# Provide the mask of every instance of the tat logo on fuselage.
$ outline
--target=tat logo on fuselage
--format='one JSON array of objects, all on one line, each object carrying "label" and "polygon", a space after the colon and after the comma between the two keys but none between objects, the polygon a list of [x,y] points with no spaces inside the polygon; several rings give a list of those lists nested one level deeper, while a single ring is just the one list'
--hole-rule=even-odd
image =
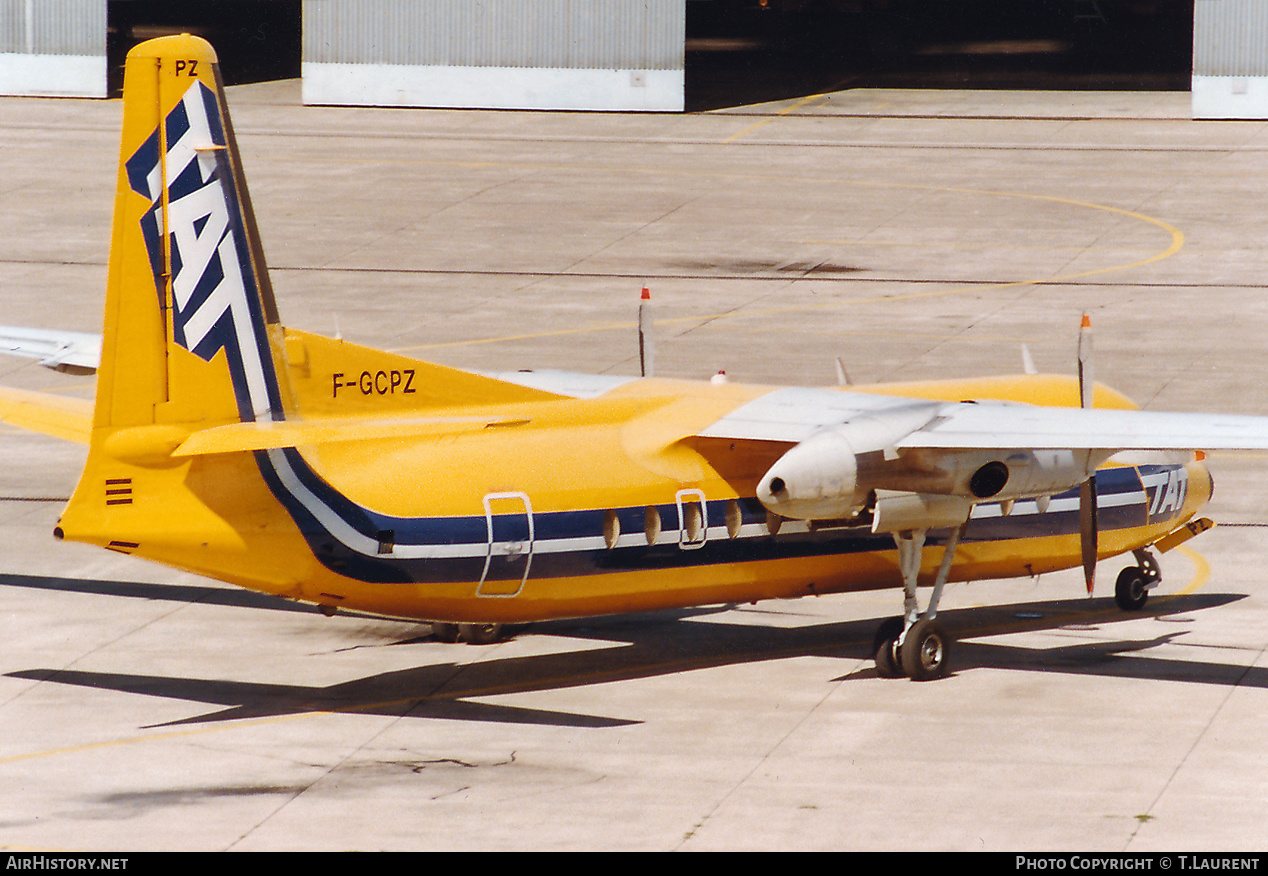
[{"label": "tat logo on fuselage", "polygon": [[415,394],[414,383],[415,369],[394,369],[390,370],[364,371],[357,375],[347,376],[341,372],[332,373],[332,398],[338,398],[341,390],[358,392],[363,396],[382,396],[400,394]]},{"label": "tat logo on fuselage", "polygon": [[1141,483],[1146,495],[1147,515],[1150,522],[1176,515],[1182,510],[1187,497],[1188,477],[1187,469],[1183,467],[1168,467],[1148,473],[1141,471]]}]

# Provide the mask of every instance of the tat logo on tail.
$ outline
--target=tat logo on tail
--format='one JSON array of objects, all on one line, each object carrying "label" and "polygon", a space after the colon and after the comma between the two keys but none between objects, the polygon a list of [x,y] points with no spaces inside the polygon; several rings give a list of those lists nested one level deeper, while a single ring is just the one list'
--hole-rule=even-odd
[{"label": "tat logo on tail", "polygon": [[281,412],[264,325],[257,278],[250,255],[250,244],[220,111],[214,92],[196,80],[166,118],[161,132],[157,129],[125,164],[131,188],[152,203],[140,222],[159,293],[167,298],[167,276],[170,272],[173,341],[208,362],[222,349],[227,354],[240,414],[244,420],[272,419]]}]

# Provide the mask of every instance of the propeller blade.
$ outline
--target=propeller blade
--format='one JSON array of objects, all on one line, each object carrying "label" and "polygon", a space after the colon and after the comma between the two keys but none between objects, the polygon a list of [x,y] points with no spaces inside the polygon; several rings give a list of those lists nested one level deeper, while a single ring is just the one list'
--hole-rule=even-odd
[{"label": "propeller blade", "polygon": [[[1093,593],[1098,547],[1098,500],[1095,475],[1093,472],[1080,488],[1079,518],[1082,562],[1088,595]],[[1089,314],[1083,313],[1078,342],[1078,377],[1081,408],[1091,408],[1093,404],[1092,331]]]},{"label": "propeller blade", "polygon": [[1082,562],[1088,595],[1092,596],[1098,548],[1098,517],[1096,479],[1092,476],[1080,486],[1079,518]]},{"label": "propeller blade", "polygon": [[1078,347],[1078,375],[1081,407],[1088,408],[1093,406],[1092,330],[1089,316],[1084,312],[1079,334]]},{"label": "propeller blade", "polygon": [[845,367],[841,357],[836,357],[835,362],[838,386],[851,386],[852,382]]},{"label": "propeller blade", "polygon": [[1038,373],[1030,350],[1027,344],[1023,343],[1021,346],[1021,351],[1024,373],[1030,375],[1034,375]]}]

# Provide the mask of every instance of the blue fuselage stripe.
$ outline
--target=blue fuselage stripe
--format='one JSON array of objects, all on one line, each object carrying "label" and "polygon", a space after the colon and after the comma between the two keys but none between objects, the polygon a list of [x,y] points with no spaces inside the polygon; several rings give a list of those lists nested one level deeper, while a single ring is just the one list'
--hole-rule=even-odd
[{"label": "blue fuselage stripe", "polygon": [[[534,513],[531,575],[533,579],[580,576],[645,569],[663,569],[850,554],[894,549],[893,538],[861,526],[810,530],[789,528],[773,537],[765,531],[766,509],[754,498],[739,499],[742,533],[732,538],[725,533],[726,500],[707,502],[709,534],[703,545],[684,550],[679,544],[678,504],[655,505],[665,527],[655,545],[642,542],[645,507],[615,509],[623,534],[635,535],[610,548],[602,542],[605,510],[598,509]],[[264,454],[259,455],[264,476],[297,523],[319,560],[341,575],[365,581],[434,582],[481,579],[489,553],[489,518],[482,516],[436,517],[401,517],[378,513],[356,505],[317,476],[294,449],[286,457],[308,490],[328,508],[369,539],[391,537],[384,553],[371,555],[343,544],[284,486]],[[1052,497],[1052,508],[1044,512],[984,515],[971,520],[962,542],[969,543],[1076,534],[1079,530],[1078,490]],[[1142,487],[1141,472],[1171,472],[1181,465],[1108,468],[1097,474],[1101,529],[1108,531],[1142,526],[1148,522],[1148,496]],[[525,515],[493,515],[494,533],[526,533]],[[393,557],[394,550],[410,547],[459,550],[425,557]],[[929,544],[939,544],[949,533],[931,532]],[[519,536],[498,534],[499,540]]]}]

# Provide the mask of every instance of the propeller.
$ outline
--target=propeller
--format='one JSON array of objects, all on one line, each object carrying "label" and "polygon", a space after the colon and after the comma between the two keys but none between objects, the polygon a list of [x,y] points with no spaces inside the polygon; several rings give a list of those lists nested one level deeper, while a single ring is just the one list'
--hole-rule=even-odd
[{"label": "propeller", "polygon": [[1023,369],[1025,374],[1030,375],[1038,374],[1031,352],[1027,344],[1023,343],[1021,346],[1021,352],[1023,363]]},{"label": "propeller", "polygon": [[852,386],[852,382],[846,370],[842,358],[837,356],[835,362],[838,386]]},{"label": "propeller", "polygon": [[1095,569],[1098,547],[1097,496],[1096,479],[1094,474],[1080,486],[1080,497],[1079,514],[1082,561],[1088,596],[1092,595],[1094,587]]},{"label": "propeller", "polygon": [[[1098,548],[1098,504],[1095,472],[1080,486],[1079,517],[1082,563],[1089,597],[1093,591]],[[1083,313],[1078,342],[1078,376],[1081,408],[1089,408],[1093,406],[1092,345],[1092,331],[1089,315]]]}]

